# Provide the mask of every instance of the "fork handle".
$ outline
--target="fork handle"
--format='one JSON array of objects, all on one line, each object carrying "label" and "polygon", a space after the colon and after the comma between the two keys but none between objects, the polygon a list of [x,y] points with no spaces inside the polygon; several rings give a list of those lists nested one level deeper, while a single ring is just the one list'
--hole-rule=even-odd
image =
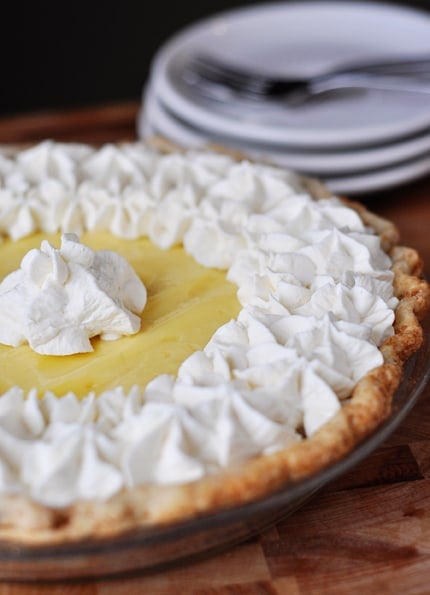
[{"label": "fork handle", "polygon": [[305,93],[309,95],[316,95],[327,91],[345,89],[363,89],[399,91],[430,94],[430,79],[407,76],[391,76],[375,74],[371,74],[359,71],[352,73],[339,74],[317,77],[303,86],[299,93]]},{"label": "fork handle", "polygon": [[389,59],[380,61],[376,60],[361,63],[357,62],[343,65],[327,74],[338,74],[359,73],[395,75],[429,73],[430,67],[430,55],[421,55],[411,56],[409,58]]}]

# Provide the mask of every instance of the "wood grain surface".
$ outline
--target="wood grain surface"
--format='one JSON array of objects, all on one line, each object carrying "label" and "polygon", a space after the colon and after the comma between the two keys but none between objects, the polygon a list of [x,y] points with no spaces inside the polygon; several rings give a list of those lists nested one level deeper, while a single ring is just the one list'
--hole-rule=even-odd
[{"label": "wood grain surface", "polygon": [[[165,571],[98,581],[62,584],[0,583],[0,595],[65,595],[72,594],[97,595],[166,594],[234,595],[245,594],[370,594],[375,593],[430,594],[430,389],[428,385],[414,410],[390,438],[359,465],[319,493],[301,509],[261,535],[216,556]],[[47,138],[66,141],[105,142],[134,139],[137,102],[117,105],[96,106],[70,112],[33,114],[0,120],[0,143],[32,142]],[[391,191],[361,198],[374,211],[393,220],[400,229],[402,242],[419,249],[426,263],[425,271],[430,278],[430,177]]]}]

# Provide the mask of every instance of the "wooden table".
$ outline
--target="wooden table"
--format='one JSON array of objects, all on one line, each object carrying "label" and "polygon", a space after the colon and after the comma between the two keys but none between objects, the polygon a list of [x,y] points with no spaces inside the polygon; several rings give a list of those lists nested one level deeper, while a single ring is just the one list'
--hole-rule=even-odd
[{"label": "wooden table", "polygon": [[[160,573],[104,581],[55,585],[34,585],[1,584],[0,591],[2,595],[43,593],[51,595],[76,594],[185,594],[189,593],[229,595],[244,593],[256,594],[393,593],[399,594],[430,593],[430,386],[427,386],[414,410],[391,437],[365,461],[321,492],[299,511],[258,537],[212,558]],[[137,103],[101,106],[65,113],[47,113],[0,119],[0,142],[31,142],[46,138],[71,141],[102,142],[134,139]],[[400,229],[403,242],[419,249],[426,262],[426,272],[430,278],[430,177],[393,191],[366,197],[365,202],[375,211],[393,220]]]}]

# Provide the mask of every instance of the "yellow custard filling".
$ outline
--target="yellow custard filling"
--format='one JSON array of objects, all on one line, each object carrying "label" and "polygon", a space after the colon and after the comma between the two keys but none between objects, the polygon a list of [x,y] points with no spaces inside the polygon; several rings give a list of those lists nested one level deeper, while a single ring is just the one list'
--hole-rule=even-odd
[{"label": "yellow custard filling", "polygon": [[[135,335],[121,338],[115,341],[104,341],[97,338],[91,340],[95,352],[68,356],[49,356],[37,354],[26,345],[11,347],[0,344],[0,393],[15,385],[19,385],[26,390],[37,388],[40,395],[49,390],[60,396],[71,391],[82,397],[91,391],[101,392],[122,385],[126,391],[136,384],[144,386],[152,379],[162,373],[176,374],[181,363],[193,352],[203,348],[217,328],[237,316],[240,306],[236,296],[237,287],[225,279],[225,272],[202,267],[179,246],[163,251],[144,238],[131,241],[120,239],[108,233],[82,234],[80,241],[96,250],[105,249],[116,251],[125,257],[147,288],[148,301],[141,315],[141,330]],[[60,234],[48,235],[39,233],[15,242],[5,239],[0,246],[0,280],[19,267],[23,256],[32,248],[39,248],[42,240],[47,239],[57,248],[60,244]]]}]

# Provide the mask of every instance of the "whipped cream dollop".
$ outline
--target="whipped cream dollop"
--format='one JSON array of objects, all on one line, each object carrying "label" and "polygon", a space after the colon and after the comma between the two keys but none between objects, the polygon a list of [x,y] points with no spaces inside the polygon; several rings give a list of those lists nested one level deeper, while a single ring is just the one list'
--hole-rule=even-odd
[{"label": "whipped cream dollop", "polygon": [[16,347],[26,342],[35,352],[48,355],[66,355],[93,351],[90,339],[97,335],[106,340],[114,340],[121,336],[137,333],[140,328],[140,314],[145,306],[147,297],[146,288],[127,261],[116,252],[105,250],[95,251],[80,242],[76,234],[63,234],[60,248],[56,249],[46,240],[42,241],[41,248],[30,250],[23,258],[19,269],[9,274],[0,284],[0,343]]},{"label": "whipped cream dollop", "polygon": [[[335,197],[314,201],[297,175],[275,167],[234,160],[225,155],[202,151],[164,155],[140,143],[98,148],[44,142],[11,158],[0,158],[0,233],[17,239],[36,231],[74,233],[103,230],[128,239],[146,236],[163,249],[180,243],[201,265],[225,270],[227,278],[236,284],[242,309],[238,317],[219,328],[204,348],[183,361],[177,376],[160,375],[144,387],[135,387],[126,395],[121,388],[78,400],[76,396],[37,395],[36,389],[26,395],[19,387],[12,387],[0,399],[0,490],[5,493],[22,493],[51,506],[63,506],[79,499],[107,498],[120,490],[146,483],[169,484],[190,482],[255,456],[274,452],[315,433],[349,398],[358,381],[370,370],[384,363],[379,345],[392,334],[396,304],[390,260],[373,230],[364,224],[357,212]],[[47,269],[41,264],[31,273],[37,283],[63,276],[61,265],[51,263]],[[76,245],[67,240],[68,252]]]}]

